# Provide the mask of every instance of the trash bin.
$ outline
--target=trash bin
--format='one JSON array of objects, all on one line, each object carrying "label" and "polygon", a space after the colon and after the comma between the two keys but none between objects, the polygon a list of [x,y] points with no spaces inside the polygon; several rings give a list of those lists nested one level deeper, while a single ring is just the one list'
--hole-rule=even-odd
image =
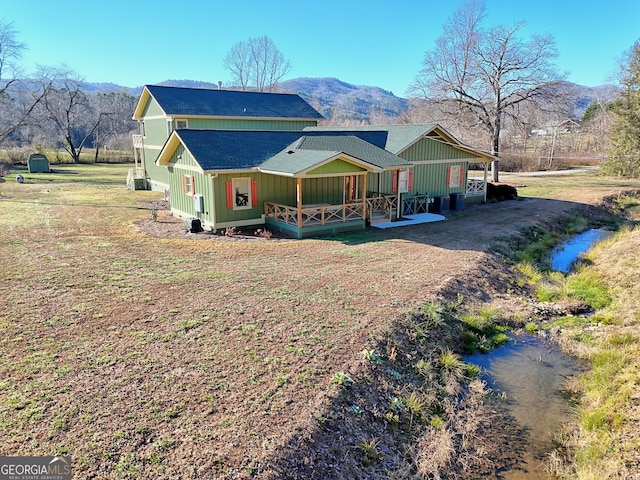
[{"label": "trash bin", "polygon": [[453,210],[464,210],[465,206],[465,197],[463,193],[451,193],[450,196],[450,208]]},{"label": "trash bin", "polygon": [[433,204],[433,211],[436,213],[443,213],[449,211],[450,197],[448,196],[435,196]]}]

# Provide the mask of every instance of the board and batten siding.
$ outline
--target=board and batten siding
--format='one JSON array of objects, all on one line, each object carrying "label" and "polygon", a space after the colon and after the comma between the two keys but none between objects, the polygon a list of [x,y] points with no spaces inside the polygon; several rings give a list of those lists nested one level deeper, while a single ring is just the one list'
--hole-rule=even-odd
[{"label": "board and batten siding", "polygon": [[318,121],[312,120],[243,118],[238,119],[226,118],[217,118],[193,116],[170,116],[165,113],[154,98],[150,97],[143,110],[142,119],[144,126],[143,142],[144,146],[144,165],[146,173],[150,180],[151,188],[155,190],[162,190],[166,188],[171,188],[169,174],[165,167],[157,166],[155,162],[170,134],[167,122],[170,118],[175,129],[175,120],[187,120],[188,129],[252,130],[275,130],[300,131],[309,126],[316,126]]},{"label": "board and batten siding", "polygon": [[[431,197],[447,195],[454,193],[464,193],[466,189],[466,181],[469,161],[477,160],[479,155],[455,147],[442,141],[430,138],[424,138],[399,153],[400,157],[413,163],[412,186],[411,194],[427,195]],[[446,182],[449,177],[450,167],[458,167],[462,168],[462,180],[458,187],[449,187]],[[386,193],[390,192],[392,178],[389,172],[385,172],[383,183]]]},{"label": "board and batten siding", "polygon": [[[162,167],[167,170],[169,177],[170,197],[170,201],[172,212],[183,218],[199,218],[205,224],[211,224],[213,217],[213,205],[206,200],[211,198],[212,194],[211,190],[212,188],[210,176],[202,173],[200,169],[183,146],[179,146],[174,153],[168,167]],[[183,190],[183,180],[184,176],[189,176],[193,178],[193,187],[192,192],[186,194]],[[204,199],[204,208],[202,213],[197,213],[195,208],[194,197],[197,194],[202,195]]]},{"label": "board and batten siding", "polygon": [[228,130],[266,130],[270,131],[274,130],[297,131],[302,130],[308,126],[316,126],[317,123],[312,121],[292,120],[258,119],[222,119],[198,117],[182,117],[176,116],[175,119],[187,119],[189,129],[205,129]]}]

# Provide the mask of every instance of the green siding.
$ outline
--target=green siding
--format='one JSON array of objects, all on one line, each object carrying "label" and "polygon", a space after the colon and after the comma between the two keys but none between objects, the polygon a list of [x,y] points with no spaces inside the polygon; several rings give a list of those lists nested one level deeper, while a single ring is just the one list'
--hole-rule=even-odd
[{"label": "green siding", "polygon": [[[286,130],[295,131],[302,130],[308,126],[314,126],[318,123],[309,121],[291,120],[257,119],[226,119],[204,118],[191,118],[185,117],[188,121],[188,129],[208,129],[231,130]],[[184,117],[175,117],[181,119]]]},{"label": "green siding", "polygon": [[151,96],[143,110],[142,117],[164,115],[164,112],[159,105],[156,100]]},{"label": "green siding", "polygon": [[342,204],[344,196],[344,177],[324,177],[316,179],[303,179],[302,184],[302,200],[303,204],[307,204],[328,203],[332,205]]},{"label": "green siding", "polygon": [[339,159],[328,163],[306,173],[310,175],[339,174],[360,173],[366,170],[365,169],[351,163]]},{"label": "green siding", "polygon": [[[264,202],[270,202],[292,206],[297,206],[296,187],[296,178],[279,176],[253,172],[232,174],[222,174],[214,179],[214,190],[216,210],[216,223],[223,223],[254,219],[258,219],[264,212]],[[302,179],[302,200],[304,204],[322,203],[341,204],[343,197],[343,177],[325,177],[316,179]],[[235,210],[226,207],[226,182],[241,177],[247,177],[256,181],[258,200],[258,205],[250,209],[242,210]]]},{"label": "green siding", "polygon": [[[153,189],[160,189],[170,184],[169,173],[166,167],[154,165],[162,147],[168,138],[167,117],[155,100],[152,97],[145,107],[142,116],[144,124],[144,166],[151,183]],[[257,119],[232,119],[204,118],[184,116],[173,119],[187,119],[189,129],[214,129],[237,130],[280,130],[299,131],[308,126],[317,126],[317,121],[297,120]],[[163,118],[146,118],[151,116]]]},{"label": "green siding", "polygon": [[[167,167],[162,167],[167,170],[169,178],[170,198],[171,207],[182,217],[199,218],[206,224],[211,224],[213,221],[213,204],[209,201],[212,197],[212,190],[211,177],[193,170],[192,168],[196,163],[186,151],[180,146],[173,155],[170,165]],[[182,188],[182,174],[194,176],[194,193],[204,196],[204,208],[202,213],[196,213],[194,199],[193,195],[183,193]]]},{"label": "green siding", "polygon": [[[429,164],[421,164],[414,166],[413,181],[413,191],[410,193],[421,194],[427,194],[431,197],[447,195],[451,193],[464,193],[466,190],[467,162],[448,162],[447,163]],[[461,187],[448,188],[446,183],[448,166],[459,166],[463,167],[464,175]]]},{"label": "green siding", "polygon": [[439,141],[425,138],[400,153],[400,157],[411,162],[431,160],[455,160],[453,159],[479,158],[479,156],[470,152],[464,151]]}]

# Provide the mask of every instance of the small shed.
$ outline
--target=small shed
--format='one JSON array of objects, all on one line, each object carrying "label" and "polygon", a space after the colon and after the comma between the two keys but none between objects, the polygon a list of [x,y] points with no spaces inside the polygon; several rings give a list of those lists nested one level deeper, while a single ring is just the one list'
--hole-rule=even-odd
[{"label": "small shed", "polygon": [[27,165],[29,173],[50,173],[50,165],[48,159],[45,154],[34,153],[29,155],[27,161]]}]

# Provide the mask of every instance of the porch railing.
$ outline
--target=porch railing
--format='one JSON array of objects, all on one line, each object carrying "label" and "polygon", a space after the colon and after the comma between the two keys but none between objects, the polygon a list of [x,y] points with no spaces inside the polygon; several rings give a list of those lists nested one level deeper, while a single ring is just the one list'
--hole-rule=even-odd
[{"label": "porch railing", "polygon": [[424,213],[428,213],[429,203],[429,199],[428,195],[424,194],[425,195],[416,195],[409,197],[402,197],[402,215],[412,215]]},{"label": "porch railing", "polygon": [[[350,220],[357,220],[363,218],[362,203],[349,203],[340,205],[317,205],[303,206],[300,210],[300,215],[302,226],[323,225],[334,223],[343,223]],[[265,202],[265,216],[270,219],[291,225],[298,226],[299,211],[297,207],[290,206],[268,202]]]},{"label": "porch railing", "polygon": [[467,184],[466,195],[483,195],[486,191],[486,182],[482,179],[468,179]]},{"label": "porch railing", "polygon": [[395,210],[397,209],[398,196],[395,194],[389,194],[377,192],[370,192],[366,200],[368,210],[367,214],[370,218],[376,214],[380,214],[383,213],[390,218]]}]

